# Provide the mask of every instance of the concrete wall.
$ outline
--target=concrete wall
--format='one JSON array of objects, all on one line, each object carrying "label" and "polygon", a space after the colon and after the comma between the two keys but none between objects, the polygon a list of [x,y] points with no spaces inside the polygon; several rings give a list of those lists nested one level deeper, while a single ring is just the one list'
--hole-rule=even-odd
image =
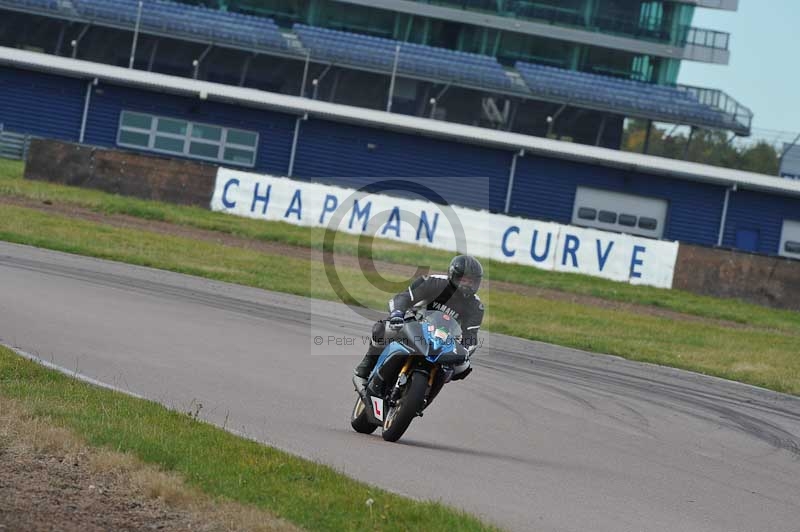
[{"label": "concrete wall", "polygon": [[214,189],[217,167],[196,162],[118,151],[48,140],[34,139],[31,144],[26,165],[25,178],[63,183],[68,185],[89,187],[121,195],[208,208]]},{"label": "concrete wall", "polygon": [[737,298],[763,305],[800,311],[800,261],[781,257],[757,255],[739,251],[704,247],[682,243],[679,248],[673,283],[673,288],[711,296]]}]

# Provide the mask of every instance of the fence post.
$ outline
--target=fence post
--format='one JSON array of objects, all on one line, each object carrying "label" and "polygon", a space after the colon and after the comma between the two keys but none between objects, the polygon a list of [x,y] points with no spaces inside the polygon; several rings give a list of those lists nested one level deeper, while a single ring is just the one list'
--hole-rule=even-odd
[{"label": "fence post", "polygon": [[311,53],[310,50],[307,50],[304,67],[302,80],[301,85],[300,97],[305,97],[306,87],[310,64],[310,57]]},{"label": "fence post", "polygon": [[509,213],[511,203],[516,172],[517,162],[518,157],[521,157],[525,155],[525,149],[521,149],[514,153],[512,159],[509,175],[506,198],[504,208],[504,213],[507,214]]},{"label": "fence post", "polygon": [[136,21],[133,39],[131,49],[129,64],[129,69],[133,68],[138,38],[141,18],[143,6],[143,1],[139,0],[138,4],[138,8]]},{"label": "fence post", "polygon": [[302,121],[307,120],[309,115],[305,114],[297,117],[296,120],[292,144],[291,148],[290,155],[289,163],[287,171],[287,177],[293,177],[297,148],[299,140],[300,130]]},{"label": "fence post", "polygon": [[98,83],[98,79],[94,77],[94,79],[88,82],[85,97],[84,107],[83,112],[80,132],[79,137],[79,144],[84,142],[89,109],[91,99],[91,95],[92,87]]},{"label": "fence post", "polygon": [[391,113],[394,89],[397,72],[398,65],[400,52],[400,44],[396,45],[394,61],[387,103],[386,111]]},{"label": "fence post", "polygon": [[735,183],[733,186],[726,188],[723,206],[718,233],[717,247],[722,246],[723,243],[725,230],[727,222],[727,215],[729,206],[730,192],[737,192],[737,187]]}]

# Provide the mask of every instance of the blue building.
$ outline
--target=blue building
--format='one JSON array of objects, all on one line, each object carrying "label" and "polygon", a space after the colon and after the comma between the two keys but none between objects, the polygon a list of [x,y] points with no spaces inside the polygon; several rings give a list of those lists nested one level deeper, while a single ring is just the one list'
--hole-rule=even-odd
[{"label": "blue building", "polygon": [[7,130],[100,146],[203,160],[235,168],[355,187],[368,186],[378,178],[398,178],[434,187],[449,203],[525,217],[709,246],[721,246],[765,254],[800,258],[800,185],[797,181],[606,149],[267,92],[0,47],[0,121]]}]

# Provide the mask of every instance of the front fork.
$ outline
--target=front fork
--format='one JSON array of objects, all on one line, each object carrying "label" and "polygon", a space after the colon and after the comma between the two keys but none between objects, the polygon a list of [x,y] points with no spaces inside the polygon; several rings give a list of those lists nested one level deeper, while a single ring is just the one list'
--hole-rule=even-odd
[{"label": "front fork", "polygon": [[[400,397],[402,389],[408,382],[410,372],[413,362],[413,358],[409,357],[400,371],[395,385],[390,396],[389,401],[390,406],[395,406]],[[428,377],[428,392],[431,389],[437,373],[437,367],[433,366],[430,371]],[[427,402],[427,394],[426,396],[426,404]]]}]

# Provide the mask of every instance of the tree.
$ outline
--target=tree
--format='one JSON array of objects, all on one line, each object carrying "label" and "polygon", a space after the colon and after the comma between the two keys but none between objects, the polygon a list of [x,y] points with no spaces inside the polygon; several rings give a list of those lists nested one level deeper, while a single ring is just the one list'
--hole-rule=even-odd
[{"label": "tree", "polygon": [[[726,132],[720,130],[696,129],[686,154],[688,135],[684,133],[669,136],[666,130],[654,126],[651,131],[648,154],[670,158],[687,160],[712,165],[778,176],[780,155],[775,147],[762,140],[753,145],[737,147],[732,144]],[[622,150],[642,153],[646,136],[647,122],[643,120],[630,120],[623,133]]]},{"label": "tree", "polygon": [[773,175],[778,175],[780,170],[779,166],[780,162],[780,155],[773,146],[761,140],[760,142],[744,151],[741,155],[742,164],[740,169]]}]

